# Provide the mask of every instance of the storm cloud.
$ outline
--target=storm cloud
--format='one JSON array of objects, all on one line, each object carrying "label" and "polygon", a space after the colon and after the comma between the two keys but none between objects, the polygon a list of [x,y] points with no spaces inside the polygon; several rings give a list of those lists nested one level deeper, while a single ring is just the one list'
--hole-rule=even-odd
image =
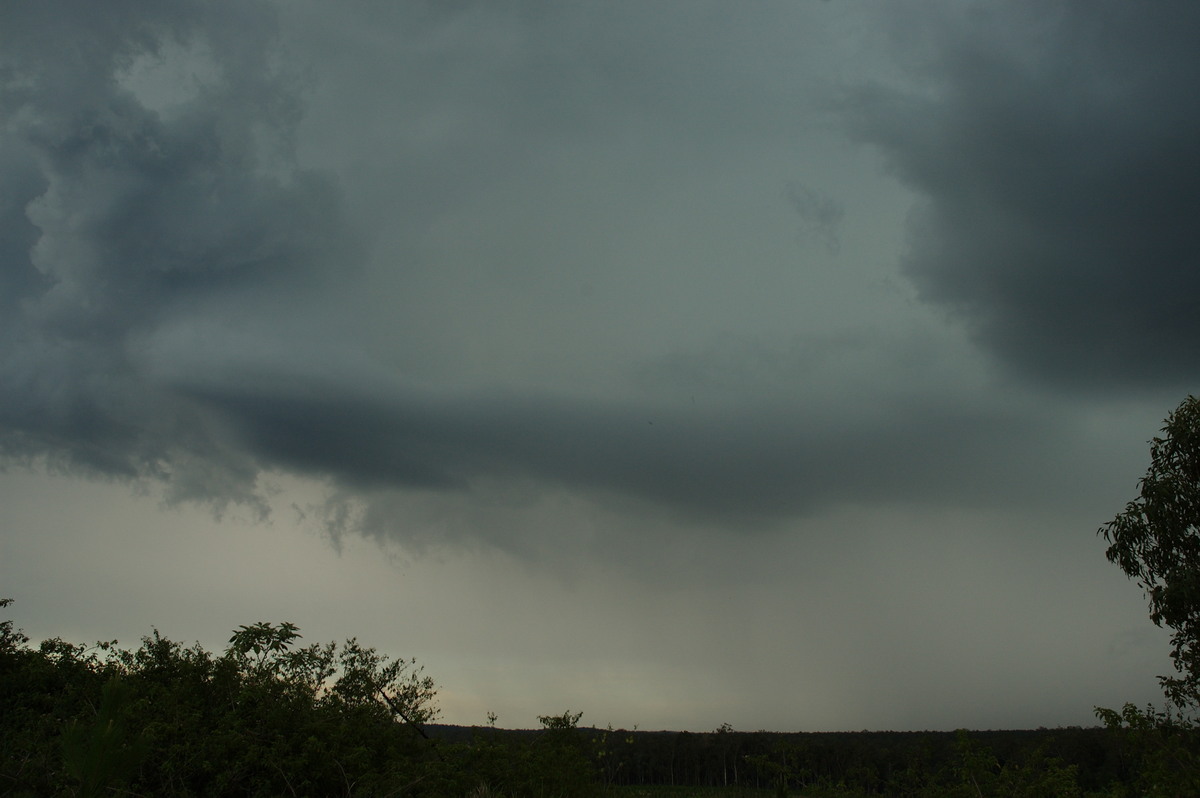
[{"label": "storm cloud", "polygon": [[[73,16],[74,25],[51,26],[34,11],[7,32],[6,137],[14,153],[5,182],[10,302],[4,381],[5,449],[13,457],[45,456],[57,466],[165,484],[169,499],[248,504],[266,511],[258,480],[262,470],[292,471],[328,480],[340,490],[395,488],[466,490],[482,478],[531,478],[600,494],[628,494],[687,513],[772,518],[847,500],[972,493],[998,476],[963,466],[981,451],[1001,452],[1012,437],[1032,444],[1039,428],[998,409],[957,410],[907,401],[884,383],[859,416],[830,415],[824,399],[810,407],[795,386],[838,378],[816,340],[793,349],[757,377],[739,378],[741,392],[788,375],[782,394],[730,402],[675,368],[691,356],[672,353],[640,365],[641,388],[627,395],[561,395],[541,388],[421,386],[361,354],[353,339],[319,340],[322,293],[335,294],[362,273],[365,248],[346,223],[334,179],[298,164],[293,144],[305,105],[304,84],[278,44],[279,26],[270,6],[248,4],[223,9],[184,5],[122,8],[115,14]],[[792,180],[786,198],[832,249],[843,210],[830,199]],[[523,106],[553,115],[552,131],[574,112],[606,103],[602,94],[556,108],[535,97]],[[651,76],[668,80],[676,67],[666,60],[644,65]],[[547,133],[536,113],[503,124]],[[716,368],[743,370],[755,357],[745,351]],[[603,73],[611,68],[611,52],[592,53]],[[534,86],[542,80],[517,75],[516,86]],[[639,100],[614,94],[617,108]],[[309,328],[299,340],[287,338],[298,327]],[[685,381],[670,390],[671,373]]]},{"label": "storm cloud", "polygon": [[4,202],[5,353],[1,375],[4,452],[19,459],[45,455],[60,468],[80,468],[104,475],[165,480],[173,497],[253,502],[254,461],[219,441],[194,403],[142,373],[134,355],[170,319],[223,312],[228,305],[313,289],[341,269],[354,268],[355,246],[339,218],[337,195],[329,181],[296,166],[289,147],[299,109],[294,78],[273,66],[272,10],[260,4],[118,4],[103,9],[84,3],[56,9],[46,4],[11,13],[3,32]]},{"label": "storm cloud", "polygon": [[1200,105],[1191,87],[1200,79],[1200,61],[1191,38],[1200,17],[1194,5],[1062,2],[929,10],[911,6],[892,17],[909,87],[879,84],[850,91],[848,115],[859,135],[880,148],[896,175],[925,198],[913,213],[905,270],[926,300],[945,307],[964,320],[980,343],[1030,379],[1087,389],[1153,384],[1190,388],[1200,365],[1200,320],[1194,299],[1200,291],[1200,248],[1193,227],[1200,210],[1200,155],[1195,144],[1200,125]]}]

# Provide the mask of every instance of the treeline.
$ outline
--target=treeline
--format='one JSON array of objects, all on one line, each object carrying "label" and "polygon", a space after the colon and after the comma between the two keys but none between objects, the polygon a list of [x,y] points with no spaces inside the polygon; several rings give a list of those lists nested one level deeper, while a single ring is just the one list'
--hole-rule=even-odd
[{"label": "treeline", "polygon": [[[577,728],[601,787],[664,786],[737,789],[806,796],[835,795],[943,796],[962,795],[1056,796],[1121,795],[1139,781],[1144,755],[1120,729],[1075,727],[1018,731],[783,733],[762,731],[740,732],[727,726],[705,733]],[[485,734],[496,740],[527,741],[541,732],[436,726],[430,732],[445,741],[466,744]]]},{"label": "treeline", "polygon": [[520,797],[582,796],[687,787],[728,790],[728,794],[831,796],[1111,796],[1200,794],[1195,726],[1181,718],[1130,708],[1105,715],[1106,727],[1025,731],[804,733],[738,732],[726,726],[709,733],[630,731],[579,727],[580,713],[541,716],[535,732],[481,727],[436,726],[435,685],[415,662],[390,658],[355,641],[304,645],[293,624],[258,623],[236,629],[223,653],[183,645],[154,632],[131,650],[112,642],[84,646],[53,638],[34,648],[11,620],[0,621],[0,796],[499,796]]},{"label": "treeline", "polygon": [[[1138,761],[1123,734],[1102,727],[1023,731],[889,732],[740,732],[724,727],[712,732],[653,732],[580,728],[602,786],[642,786],[741,787],[751,790],[785,790],[793,794],[886,794],[890,796],[943,796],[972,781],[997,788],[984,794],[1108,794],[1113,786],[1134,780]],[[482,732],[477,728],[433,727],[437,736],[463,743]],[[519,739],[539,732],[497,731],[497,736]],[[1052,785],[1063,790],[1039,793],[1035,785]]]},{"label": "treeline", "polygon": [[431,737],[424,727],[436,716],[434,684],[413,661],[391,659],[355,641],[301,646],[295,625],[259,623],[237,629],[224,653],[214,654],[197,645],[187,647],[154,631],[135,649],[121,649],[115,642],[84,646],[53,638],[34,648],[11,620],[0,621],[0,796],[489,796],[587,796],[598,783],[571,714],[544,717],[545,733],[525,742],[483,737],[469,744],[448,743]]},{"label": "treeline", "polygon": [[[966,732],[740,732],[724,727],[712,732],[652,732],[579,728],[601,784],[621,786],[664,786],[774,788],[784,781],[793,793],[836,787],[867,794],[913,792],[913,787],[932,785],[943,787],[957,778],[969,761],[985,769],[1020,770],[1027,775],[1054,770],[1059,774],[1069,772],[1085,791],[1094,791],[1124,777],[1121,740],[1104,728],[1058,728],[1054,730]],[[481,730],[477,727],[433,726],[432,735],[463,744],[484,733],[514,742],[535,737],[538,731]]]}]

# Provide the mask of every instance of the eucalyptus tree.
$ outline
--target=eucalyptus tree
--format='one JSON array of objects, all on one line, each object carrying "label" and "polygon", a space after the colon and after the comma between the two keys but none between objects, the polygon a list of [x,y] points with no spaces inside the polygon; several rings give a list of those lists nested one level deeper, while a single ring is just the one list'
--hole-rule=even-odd
[{"label": "eucalyptus tree", "polygon": [[1138,484],[1139,494],[1116,517],[1097,531],[1109,543],[1106,556],[1144,589],[1149,603],[1151,621],[1172,630],[1171,654],[1178,676],[1160,678],[1166,695],[1179,709],[1200,709],[1200,399],[1189,395],[1166,419],[1160,435],[1151,441],[1150,466]]}]

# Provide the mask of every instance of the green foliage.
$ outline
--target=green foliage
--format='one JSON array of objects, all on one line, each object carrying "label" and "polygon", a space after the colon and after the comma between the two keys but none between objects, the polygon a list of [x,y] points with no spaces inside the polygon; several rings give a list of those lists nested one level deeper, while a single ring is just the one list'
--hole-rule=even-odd
[{"label": "green foliage", "polygon": [[1139,484],[1139,494],[1119,515],[1098,531],[1109,544],[1106,556],[1143,587],[1149,600],[1151,621],[1172,628],[1172,656],[1178,677],[1161,677],[1166,696],[1178,707],[1200,707],[1200,400],[1190,395],[1166,419],[1160,436],[1151,441],[1151,465]]},{"label": "green foliage", "polygon": [[458,776],[458,781],[444,779],[442,784],[453,787],[447,794],[476,796],[483,798],[557,798],[561,796],[578,796],[582,798],[598,793],[597,771],[589,757],[591,739],[576,725],[582,713],[538,717],[544,728],[539,731],[508,731],[495,728],[496,715],[488,713],[488,727],[475,728],[468,744],[446,748],[445,766]]},{"label": "green foliage", "polygon": [[248,675],[271,678],[279,675],[287,661],[286,654],[294,642],[301,637],[297,626],[289,622],[285,622],[277,626],[263,621],[252,625],[239,627],[230,638],[226,656],[237,663]]},{"label": "green foliage", "polygon": [[1139,496],[1099,531],[1109,544],[1105,555],[1143,588],[1149,601],[1151,621],[1172,630],[1171,653],[1177,677],[1159,677],[1165,693],[1174,708],[1161,712],[1126,704],[1121,711],[1099,708],[1095,712],[1111,731],[1121,735],[1125,745],[1125,771],[1121,795],[1167,796],[1200,794],[1200,729],[1194,715],[1200,708],[1200,400],[1189,395],[1165,420],[1161,436],[1151,440],[1151,465],[1139,484]]},{"label": "green foliage", "polygon": [[[1064,764],[1056,758],[1047,756],[1040,750],[1035,749],[1012,761],[1002,763],[993,751],[963,730],[959,730],[957,744],[958,760],[954,769],[957,783],[954,787],[934,794],[967,798],[983,798],[987,796],[1021,796],[1025,798],[1077,798],[1081,795],[1076,766]],[[927,787],[923,794],[930,794]]]},{"label": "green foliage", "polygon": [[578,722],[582,716],[582,712],[572,713],[568,710],[561,715],[537,716],[544,729],[555,734],[557,740],[574,738],[573,731],[577,728]]},{"label": "green foliage", "polygon": [[533,747],[531,761],[532,770],[539,775],[531,795],[555,798],[562,796],[585,796],[591,794],[596,784],[596,771],[588,749],[589,739],[577,728],[582,712],[573,713],[568,710],[559,715],[537,716],[544,729]]},{"label": "green foliage", "polygon": [[373,648],[364,648],[353,638],[348,640],[337,656],[340,673],[330,692],[330,699],[347,707],[381,711],[390,719],[394,716],[424,736],[423,725],[437,718],[437,711],[433,703],[436,692],[432,678],[425,676],[414,660],[392,660],[380,654]]},{"label": "green foliage", "polygon": [[1143,710],[1127,702],[1120,712],[1109,709],[1096,709],[1097,715],[1111,731],[1120,736],[1124,750],[1120,753],[1126,771],[1123,786],[1116,794],[1123,796],[1144,796],[1148,798],[1200,795],[1200,729],[1195,722],[1177,711],[1167,710],[1160,712],[1148,707]]},{"label": "green foliage", "polygon": [[236,628],[224,653],[214,654],[197,645],[186,647],[153,630],[136,649],[124,650],[113,641],[88,648],[52,638],[31,650],[26,636],[7,619],[0,626],[0,795],[310,796],[459,796],[468,795],[542,798],[591,795],[596,783],[588,736],[577,728],[580,712],[542,717],[544,731],[519,739],[491,735],[470,745],[439,744],[424,727],[437,717],[435,684],[413,660],[395,659],[353,640],[304,646],[296,624],[261,622]]},{"label": "green foliage", "polygon": [[237,628],[225,653],[216,656],[198,645],[186,648],[155,631],[134,650],[123,650],[108,642],[91,649],[52,639],[31,651],[23,634],[6,621],[0,628],[0,795],[109,795],[118,792],[146,795],[390,795],[405,791],[416,796],[441,766],[436,751],[417,726],[435,716],[433,683],[410,661],[394,660],[356,642],[298,647],[299,631],[294,624],[259,623]]},{"label": "green foliage", "polygon": [[597,731],[590,742],[597,769],[603,785],[606,789],[615,784],[618,777],[624,775],[622,771],[627,763],[628,755],[634,743],[634,736],[627,732],[617,732],[610,724],[606,729]]},{"label": "green foliage", "polygon": [[777,746],[774,754],[764,753],[746,756],[747,763],[755,770],[757,778],[772,786],[774,795],[778,798],[785,798],[789,793],[789,786],[794,782],[805,783],[809,774],[796,769],[790,763],[789,751],[786,746]]},{"label": "green foliage", "polygon": [[89,722],[78,718],[69,722],[62,734],[63,759],[67,774],[80,784],[76,795],[86,797],[105,795],[126,784],[135,775],[137,768],[147,749],[146,739],[130,730],[134,695],[132,688],[118,676],[113,675],[103,687],[100,705],[94,719]]},{"label": "green foliage", "polygon": [[[10,619],[0,621],[0,657],[9,657],[17,654],[29,641],[28,637],[24,635],[22,630],[14,628],[14,622]],[[0,603],[0,609],[9,607],[14,601],[10,598],[1,598]]]}]

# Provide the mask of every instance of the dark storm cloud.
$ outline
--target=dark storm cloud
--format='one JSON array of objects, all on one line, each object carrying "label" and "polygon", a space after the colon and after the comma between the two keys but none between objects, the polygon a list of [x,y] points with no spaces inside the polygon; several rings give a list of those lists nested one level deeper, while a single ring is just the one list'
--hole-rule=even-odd
[{"label": "dark storm cloud", "polygon": [[[701,408],[682,402],[600,402],[548,395],[444,391],[362,376],[356,380],[270,373],[262,368],[254,377],[217,376],[205,382],[169,375],[177,391],[203,404],[256,460],[365,493],[399,487],[466,493],[483,480],[525,480],[583,490],[586,494],[636,497],[671,509],[686,517],[765,522],[796,513],[806,514],[848,501],[944,501],[989,504],[1014,500],[1036,502],[1059,486],[1045,477],[1057,463],[1046,424],[995,408],[966,408],[954,402],[915,402],[886,395],[860,402],[862,412],[831,413],[827,407],[808,417],[801,408],[773,403]],[[1023,469],[1019,465],[1032,458],[1042,467]]]},{"label": "dark storm cloud", "polygon": [[[381,337],[398,339],[391,350],[366,352],[354,323],[368,288],[338,293],[364,259],[330,178],[301,168],[294,153],[306,97],[278,42],[280,27],[269,5],[232,3],[115,4],[98,13],[92,3],[24,6],[3,29],[4,151],[0,216],[7,304],[0,375],[0,446],[7,457],[165,485],[167,499],[268,507],[259,476],[272,470],[306,474],[362,496],[397,487],[467,495],[489,479],[562,486],[594,497],[633,497],[691,516],[771,520],[847,502],[936,501],[991,502],[1035,495],[1058,468],[1046,411],[1031,415],[931,382],[882,333],[818,357],[737,350],[729,357],[622,354],[621,384],[595,391],[547,388],[538,365],[507,383],[448,356],[431,378],[396,373],[419,337],[491,342],[505,355],[523,346],[504,326],[548,310],[516,292],[494,326],[470,309],[496,306],[493,274],[508,266],[485,246],[466,265],[484,287],[465,290],[454,276],[460,253],[397,243],[384,269],[403,278],[374,302],[388,310]],[[712,3],[679,27],[655,13],[604,15],[591,6],[532,17],[480,8],[407,26],[381,17],[398,36],[428,36],[383,49],[405,113],[434,132],[403,125],[342,68],[346,103],[311,134],[332,153],[351,148],[336,138],[358,107],[390,138],[372,144],[371,180],[403,193],[387,226],[419,241],[447,207],[475,198],[502,173],[536,186],[524,170],[560,141],[573,160],[642,165],[661,181],[696,172],[723,151],[749,152],[795,122],[782,100],[793,83],[758,81],[740,54],[765,30],[778,57],[795,49],[786,27],[754,14],[727,28],[728,5]],[[786,194],[804,223],[834,246],[843,208],[828,195],[797,182]],[[703,329],[664,333],[657,312],[622,296],[609,317],[644,323],[645,335],[707,335]],[[742,276],[726,269],[688,296],[719,306]],[[689,255],[669,254],[664,284],[698,279]],[[687,234],[665,231],[662,244],[626,260],[677,252]],[[432,283],[432,312],[402,294]],[[568,354],[589,366],[591,340],[576,340]],[[532,266],[555,272],[570,264],[570,253]],[[710,59],[703,41],[736,45]],[[454,307],[464,297],[481,301],[456,316]],[[655,352],[692,345],[663,338]],[[360,18],[343,38],[366,35]],[[727,175],[741,170],[737,159],[721,164]]]},{"label": "dark storm cloud", "polygon": [[[4,118],[1,168],[0,231],[5,315],[0,372],[0,445],[7,456],[26,459],[44,455],[57,465],[126,477],[167,478],[174,496],[250,500],[255,468],[236,452],[227,452],[187,401],[144,379],[130,360],[130,351],[166,319],[194,312],[219,297],[287,292],[312,282],[353,250],[339,223],[334,192],[326,181],[292,166],[287,146],[299,113],[293,78],[275,66],[272,13],[258,3],[80,3],[8,4],[0,37],[0,105]],[[175,69],[183,78],[154,90],[155,70]]]},{"label": "dark storm cloud", "polygon": [[927,199],[914,213],[906,268],[925,299],[953,309],[966,318],[981,343],[1017,369],[1040,380],[1085,386],[1125,383],[1192,386],[1200,369],[1200,240],[1194,230],[1200,211],[1200,51],[1195,46],[1200,10],[1195,3],[1033,2],[946,7],[934,13],[918,3],[893,16],[892,25],[915,88],[875,87],[849,95],[847,110],[859,135],[880,148],[899,177]]}]

